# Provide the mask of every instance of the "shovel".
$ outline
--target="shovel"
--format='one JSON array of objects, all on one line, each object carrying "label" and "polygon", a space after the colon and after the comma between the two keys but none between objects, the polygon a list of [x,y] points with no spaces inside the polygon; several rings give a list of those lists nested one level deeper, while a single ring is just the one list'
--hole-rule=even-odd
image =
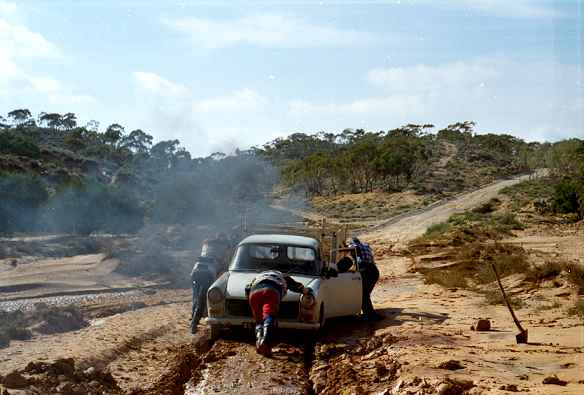
[{"label": "shovel", "polygon": [[522,327],[511,306],[508,300],[507,296],[500,280],[499,275],[495,266],[492,261],[490,264],[496,278],[504,300],[510,312],[514,322],[520,332],[516,336],[516,340],[517,344],[528,344],[528,331]]}]

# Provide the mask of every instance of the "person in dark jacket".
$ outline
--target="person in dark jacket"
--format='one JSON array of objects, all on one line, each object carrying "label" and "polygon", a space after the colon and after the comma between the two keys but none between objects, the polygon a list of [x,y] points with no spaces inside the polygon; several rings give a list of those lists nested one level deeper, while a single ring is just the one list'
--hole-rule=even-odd
[{"label": "person in dark jacket", "polygon": [[200,320],[206,313],[206,298],[207,290],[220,274],[227,269],[227,261],[230,253],[231,245],[225,233],[219,233],[213,238],[204,240],[202,245],[200,257],[196,261],[191,272],[192,300],[191,329],[192,334],[196,333],[197,327]]},{"label": "person in dark jacket", "polygon": [[246,286],[246,293],[252,313],[256,323],[256,349],[258,353],[267,356],[271,356],[271,349],[277,314],[279,307],[281,301],[289,290],[293,292],[307,294],[310,290],[294,280],[289,276],[275,270],[271,270],[260,273],[251,283]]},{"label": "person in dark jacket", "polygon": [[358,265],[362,280],[362,307],[363,317],[367,320],[375,321],[384,318],[375,311],[371,299],[371,294],[380,275],[379,271],[375,263],[373,252],[369,245],[360,241],[357,237],[352,237],[347,244],[347,250],[350,250]]}]

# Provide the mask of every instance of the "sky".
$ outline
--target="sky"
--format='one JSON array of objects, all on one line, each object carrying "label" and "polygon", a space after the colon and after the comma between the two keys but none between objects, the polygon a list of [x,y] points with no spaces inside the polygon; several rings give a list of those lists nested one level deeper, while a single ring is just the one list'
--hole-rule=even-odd
[{"label": "sky", "polygon": [[75,112],[81,124],[96,119],[104,130],[111,122],[123,125],[127,132],[139,128],[153,135],[156,140],[177,139],[197,157],[257,145],[291,133],[339,132],[349,127],[375,131],[388,130],[407,123],[432,123],[438,128],[460,121],[474,120],[478,132],[508,133],[530,141],[552,141],[572,137],[584,138],[584,0],[409,0],[367,1],[123,1],[94,0],[0,1],[0,114],[4,116],[15,108],[28,108],[35,115],[41,112]]}]

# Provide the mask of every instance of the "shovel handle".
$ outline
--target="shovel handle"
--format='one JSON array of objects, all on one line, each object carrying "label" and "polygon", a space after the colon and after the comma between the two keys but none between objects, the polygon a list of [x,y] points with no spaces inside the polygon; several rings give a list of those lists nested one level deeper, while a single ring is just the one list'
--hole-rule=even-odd
[{"label": "shovel handle", "polygon": [[491,262],[490,264],[493,271],[495,275],[498,285],[500,289],[505,302],[509,310],[514,322],[517,327],[521,332],[525,332],[525,331],[522,327],[511,306],[509,302],[505,291],[500,280],[500,278],[494,263]]}]

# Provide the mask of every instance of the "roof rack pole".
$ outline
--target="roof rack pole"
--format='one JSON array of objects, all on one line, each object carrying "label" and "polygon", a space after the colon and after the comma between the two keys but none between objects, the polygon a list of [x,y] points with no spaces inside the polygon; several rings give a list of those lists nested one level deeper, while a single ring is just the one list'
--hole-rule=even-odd
[{"label": "roof rack pole", "polygon": [[335,232],[332,233],[331,246],[331,263],[336,263],[337,259],[337,233]]}]

